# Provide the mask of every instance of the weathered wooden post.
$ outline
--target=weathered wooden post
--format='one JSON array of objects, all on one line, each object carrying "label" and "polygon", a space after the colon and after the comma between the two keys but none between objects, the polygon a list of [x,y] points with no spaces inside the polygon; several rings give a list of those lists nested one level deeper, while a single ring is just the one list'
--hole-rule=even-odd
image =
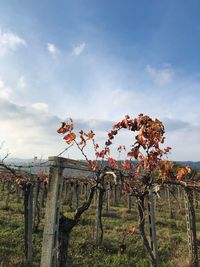
[{"label": "weathered wooden post", "polygon": [[193,196],[193,192],[191,189],[187,188],[185,190],[185,201],[186,217],[187,233],[188,237],[188,241],[189,253],[192,259],[192,265],[193,267],[197,267],[199,266],[198,261],[198,249],[197,245],[196,228],[196,223],[195,212]]},{"label": "weathered wooden post", "polygon": [[42,211],[43,204],[44,198],[45,193],[43,192],[45,191],[44,184],[43,182],[40,183],[39,198],[39,202],[40,216],[43,217],[44,213]]},{"label": "weathered wooden post", "polygon": [[73,193],[75,193],[75,197],[76,209],[78,209],[79,205],[79,198],[80,190],[80,186],[78,182],[78,181],[74,184],[74,188],[75,192]]},{"label": "weathered wooden post", "polygon": [[181,191],[180,187],[178,185],[177,190],[177,194],[179,206],[180,210],[182,208],[182,204]]},{"label": "weathered wooden post", "polygon": [[61,158],[55,157],[49,157],[49,162],[50,168],[49,175],[48,190],[46,207],[45,222],[44,230],[43,235],[42,252],[41,259],[41,267],[57,267],[57,245],[59,225],[60,206],[60,202],[62,190],[63,180],[63,175],[62,177],[63,170]]},{"label": "weathered wooden post", "polygon": [[63,191],[62,189],[63,193],[63,205],[66,205],[67,201],[67,184],[65,181],[63,184]]},{"label": "weathered wooden post", "polygon": [[39,203],[39,196],[40,186],[40,182],[38,178],[35,182],[34,186],[33,203],[33,231],[34,233],[37,229],[39,224],[39,208],[40,210]]},{"label": "weathered wooden post", "polygon": [[106,187],[106,214],[109,215],[110,211],[110,202],[111,188],[110,183],[108,183]]},{"label": "weathered wooden post", "polygon": [[117,189],[118,185],[116,184],[114,184],[113,189],[114,193],[113,191],[114,195],[113,193],[114,196],[113,197],[113,204],[115,207],[118,203]]},{"label": "weathered wooden post", "polygon": [[33,187],[32,183],[27,183],[24,188],[24,220],[25,220],[24,237],[25,245],[24,243],[25,250],[25,254],[27,267],[32,265],[32,219],[33,201]]},{"label": "weathered wooden post", "polygon": [[155,209],[155,203],[152,186],[149,190],[148,201],[147,203],[148,207],[148,212],[149,228],[149,232],[150,246],[155,258],[157,266],[159,266],[158,261],[158,252],[157,245],[156,230],[156,226]]},{"label": "weathered wooden post", "polygon": [[170,192],[169,188],[167,186],[167,195],[169,210],[169,214],[170,218],[173,218],[173,214],[171,205]]}]

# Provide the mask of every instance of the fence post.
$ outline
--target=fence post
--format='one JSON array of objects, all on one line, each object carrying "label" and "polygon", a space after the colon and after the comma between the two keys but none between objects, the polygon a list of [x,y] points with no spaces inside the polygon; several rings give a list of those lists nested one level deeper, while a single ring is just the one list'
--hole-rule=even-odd
[{"label": "fence post", "polygon": [[167,186],[167,195],[169,210],[169,215],[171,219],[173,218],[173,214],[171,205],[170,192],[169,188]]},{"label": "fence post", "polygon": [[25,227],[24,231],[25,251],[26,262],[27,266],[31,266],[32,264],[32,219],[33,201],[33,187],[32,183],[28,183],[25,187],[24,192],[24,213]]},{"label": "fence post", "polygon": [[153,253],[156,260],[157,266],[159,266],[158,261],[158,253],[157,244],[156,231],[156,227],[155,210],[155,202],[153,192],[153,190],[151,186],[149,190],[148,201],[148,211],[149,229],[150,243],[151,249]]},{"label": "fence post", "polygon": [[196,233],[196,225],[195,212],[193,196],[193,191],[190,189],[185,189],[185,203],[186,217],[187,233],[188,237],[188,241],[189,253],[192,258],[192,265],[193,267],[197,267],[199,266],[198,261],[198,251]]},{"label": "fence post", "polygon": [[62,177],[63,169],[61,163],[60,158],[54,158],[49,158],[49,163],[50,167],[49,176],[48,189],[46,207],[45,219],[45,223],[43,235],[42,251],[41,260],[41,267],[57,267],[57,249],[59,225],[60,208],[60,204],[63,182],[63,175]]},{"label": "fence post", "polygon": [[106,187],[106,214],[109,215],[110,211],[110,202],[111,188],[110,183],[108,183]]},{"label": "fence post", "polygon": [[179,205],[180,209],[182,208],[182,204],[181,191],[181,190],[179,186],[177,187],[178,193],[177,191]]}]

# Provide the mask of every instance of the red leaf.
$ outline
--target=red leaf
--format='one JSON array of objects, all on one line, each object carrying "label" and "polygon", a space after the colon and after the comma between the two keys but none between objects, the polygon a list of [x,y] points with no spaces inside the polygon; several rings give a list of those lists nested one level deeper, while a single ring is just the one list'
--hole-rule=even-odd
[{"label": "red leaf", "polygon": [[165,148],[164,149],[164,150],[166,153],[170,151],[171,149],[171,147],[167,147]]},{"label": "red leaf", "polygon": [[63,139],[65,139],[67,143],[67,144],[71,144],[75,139],[76,137],[75,133],[69,133],[71,134],[67,134],[66,137],[65,135]]},{"label": "red leaf", "polygon": [[68,132],[73,130],[73,123],[69,124],[67,124],[64,122],[62,122],[62,126],[56,131],[60,134],[64,134]]},{"label": "red leaf", "polygon": [[98,149],[99,147],[99,145],[97,144],[95,144],[95,149]]},{"label": "red leaf", "polygon": [[140,172],[140,165],[137,165],[135,168],[135,174],[139,174]]},{"label": "red leaf", "polygon": [[116,167],[116,165],[117,167],[116,162],[113,158],[109,157],[108,156],[108,161],[111,166]]},{"label": "red leaf", "polygon": [[131,168],[131,163],[129,162],[122,162],[121,164],[125,169],[130,170]]},{"label": "red leaf", "polygon": [[130,150],[132,151],[128,152],[127,156],[132,157],[134,157],[136,160],[138,158],[139,152],[139,147],[136,147],[132,149]]},{"label": "red leaf", "polygon": [[96,163],[94,161],[90,160],[88,160],[88,163],[92,170],[95,171],[96,169]]},{"label": "red leaf", "polygon": [[105,145],[108,146],[109,146],[113,143],[109,140],[107,141],[106,141]]}]

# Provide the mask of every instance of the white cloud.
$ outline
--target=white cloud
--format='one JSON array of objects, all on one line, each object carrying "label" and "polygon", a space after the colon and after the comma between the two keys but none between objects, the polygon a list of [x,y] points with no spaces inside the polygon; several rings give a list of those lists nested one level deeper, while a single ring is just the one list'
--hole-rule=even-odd
[{"label": "white cloud", "polygon": [[8,87],[7,87],[2,79],[0,79],[0,98],[7,99],[9,99],[11,94],[12,94],[12,90]]},{"label": "white cloud", "polygon": [[4,56],[5,55],[10,51],[14,51],[20,46],[26,46],[26,41],[14,33],[10,32],[2,32],[0,29],[0,56]]},{"label": "white cloud", "polygon": [[47,49],[50,54],[54,57],[57,57],[60,53],[59,49],[53,44],[51,43],[47,43]]},{"label": "white cloud", "polygon": [[149,75],[153,81],[154,82],[159,85],[164,85],[172,81],[174,74],[174,72],[170,66],[168,65],[161,69],[156,69],[150,65],[147,65],[146,68],[146,70]]},{"label": "white cloud", "polygon": [[[11,157],[25,157],[30,158],[36,155],[45,155],[45,157],[52,155],[56,155],[66,147],[66,145],[61,136],[56,133],[56,130],[61,126],[60,122],[64,119],[54,115],[43,112],[48,106],[44,103],[34,103],[31,108],[26,106],[22,106],[12,103],[5,99],[0,99],[0,105],[1,109],[0,118],[1,122],[0,141],[5,141],[5,145],[9,148],[9,152],[11,152]],[[175,119],[165,118],[164,121],[167,127],[165,145],[170,145],[173,149],[169,158],[179,160],[200,160],[198,155],[200,147],[199,135],[200,125],[195,126],[189,122]],[[75,130],[79,131],[80,129],[89,130],[93,129],[96,134],[96,139],[100,146],[104,146],[104,143],[107,137],[107,132],[118,119],[110,120],[109,116],[107,120],[87,119],[88,120],[74,119]],[[133,142],[131,133],[125,132],[122,131],[112,144],[114,144],[113,148],[120,144],[130,144]],[[81,157],[82,154],[72,148],[69,152],[71,157],[77,159]],[[89,157],[93,157],[93,150],[88,151]],[[113,155],[117,158],[116,149]]]},{"label": "white cloud", "polygon": [[25,89],[27,85],[26,80],[27,79],[23,76],[20,76],[17,82],[17,87],[21,89]]},{"label": "white cloud", "polygon": [[37,112],[44,113],[48,113],[49,110],[48,105],[48,104],[40,102],[36,103],[35,103],[30,106]]},{"label": "white cloud", "polygon": [[81,43],[73,48],[72,53],[73,55],[78,56],[82,53],[83,53],[84,49],[85,50],[86,45],[83,41],[83,43]]}]

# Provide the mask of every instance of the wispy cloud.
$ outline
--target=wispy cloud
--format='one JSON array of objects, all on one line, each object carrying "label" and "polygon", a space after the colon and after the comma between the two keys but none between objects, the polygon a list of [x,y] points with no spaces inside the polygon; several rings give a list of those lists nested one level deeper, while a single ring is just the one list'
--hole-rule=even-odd
[{"label": "wispy cloud", "polygon": [[176,132],[175,131],[183,130],[189,127],[190,127],[190,123],[187,122],[182,120],[169,118],[163,118],[163,122],[165,126],[167,132],[170,131],[170,132],[172,131]]},{"label": "wispy cloud", "polygon": [[84,42],[79,44],[78,45],[73,47],[72,54],[76,56],[78,56],[83,53],[84,49],[85,50],[86,45]]},{"label": "wispy cloud", "polygon": [[157,69],[151,66],[152,65],[147,65],[146,68],[146,70],[150,77],[153,81],[154,82],[159,85],[165,85],[172,81],[174,74],[174,73],[173,69],[169,66],[168,65],[160,69]]},{"label": "wispy cloud", "polygon": [[27,84],[25,76],[21,75],[23,76],[20,76],[17,82],[17,87],[21,89],[25,89],[27,86]]},{"label": "wispy cloud", "polygon": [[22,38],[16,34],[12,32],[2,32],[0,29],[0,56],[4,56],[5,55],[10,51],[15,51],[18,47],[22,46],[26,46],[26,41]]},{"label": "wispy cloud", "polygon": [[0,77],[0,98],[5,99],[9,99],[11,94],[12,94],[12,90],[8,87],[7,87],[4,82]]},{"label": "wispy cloud", "polygon": [[36,103],[35,103],[30,106],[37,112],[44,113],[48,113],[49,110],[48,105],[48,104],[40,102]]},{"label": "wispy cloud", "polygon": [[57,57],[60,53],[59,49],[54,45],[56,44],[48,43],[47,44],[47,49],[50,54],[54,57]]}]

